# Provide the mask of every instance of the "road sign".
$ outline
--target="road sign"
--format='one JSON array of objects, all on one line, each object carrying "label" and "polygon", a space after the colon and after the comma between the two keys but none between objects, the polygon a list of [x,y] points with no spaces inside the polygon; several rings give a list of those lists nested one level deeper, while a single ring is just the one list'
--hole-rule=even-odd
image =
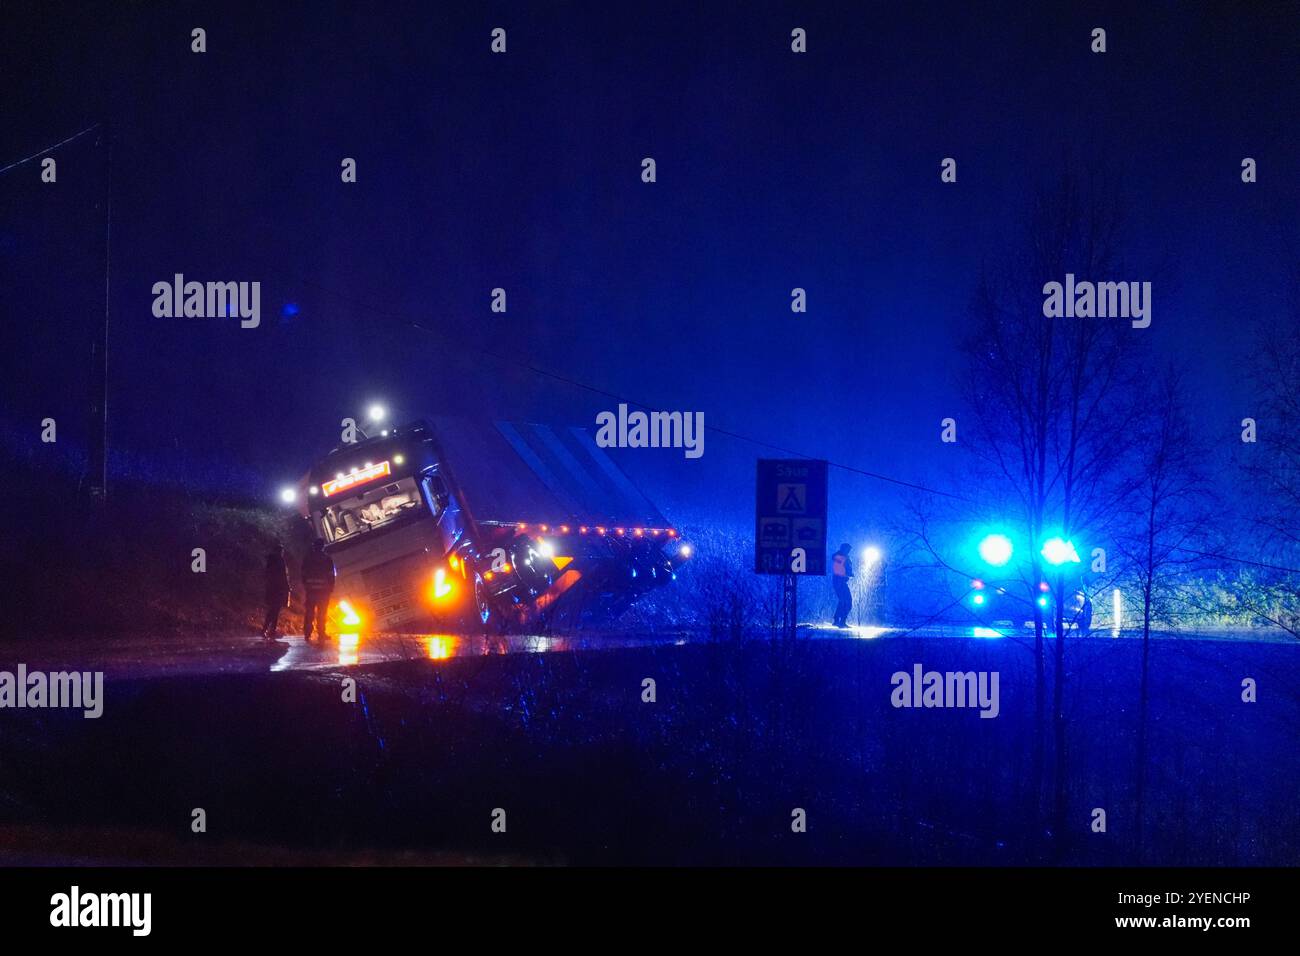
[{"label": "road sign", "polygon": [[825,461],[806,459],[760,459],[757,464],[755,540],[755,572],[762,574],[824,575],[826,566],[827,466]]}]

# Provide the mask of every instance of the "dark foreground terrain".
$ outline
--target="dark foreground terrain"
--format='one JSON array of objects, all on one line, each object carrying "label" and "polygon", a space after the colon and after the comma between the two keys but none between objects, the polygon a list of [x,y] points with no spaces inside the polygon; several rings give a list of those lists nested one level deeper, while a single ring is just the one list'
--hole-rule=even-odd
[{"label": "dark foreground terrain", "polygon": [[[0,710],[0,862],[13,863],[484,862],[702,864],[1076,864],[1293,865],[1300,862],[1300,826],[1294,800],[1300,780],[1300,655],[1294,645],[1221,641],[1153,641],[1144,849],[1138,854],[1134,807],[1140,642],[1096,637],[1071,640],[1066,657],[1067,774],[1063,832],[1052,834],[1054,752],[1048,726],[1040,813],[1032,801],[1035,695],[1033,656],[1021,639],[887,638],[684,644],[399,661],[281,672],[262,671],[125,678],[109,673],[104,714],[96,721],[68,711]],[[895,709],[890,677],[919,663],[926,669],[1000,672],[1000,715],[982,720],[975,709]],[[1258,681],[1258,703],[1240,700],[1245,677]],[[206,833],[190,832],[193,809],[206,810]],[[340,700],[347,677],[357,679],[357,703]],[[791,832],[794,808],[806,811],[807,833]],[[1094,807],[1106,811],[1106,832],[1093,832]],[[643,679],[655,680],[656,702],[643,702]],[[496,808],[505,810],[506,832],[491,829]]]}]

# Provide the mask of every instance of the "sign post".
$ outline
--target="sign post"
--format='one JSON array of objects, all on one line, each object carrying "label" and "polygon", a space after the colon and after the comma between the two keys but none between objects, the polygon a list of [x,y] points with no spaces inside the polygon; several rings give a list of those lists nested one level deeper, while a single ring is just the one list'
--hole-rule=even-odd
[{"label": "sign post", "polygon": [[782,575],[782,629],[786,636],[793,637],[798,623],[797,598],[797,578],[806,575],[824,576],[826,565],[827,463],[821,460],[803,459],[761,459],[757,461],[755,526],[755,573]]}]

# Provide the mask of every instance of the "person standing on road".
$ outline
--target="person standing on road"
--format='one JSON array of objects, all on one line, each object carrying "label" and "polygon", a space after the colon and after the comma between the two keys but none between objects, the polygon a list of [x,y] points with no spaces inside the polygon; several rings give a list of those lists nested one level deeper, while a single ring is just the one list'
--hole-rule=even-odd
[{"label": "person standing on road", "polygon": [[1080,635],[1086,636],[1090,635],[1093,615],[1093,609],[1091,600],[1085,588],[1081,587],[1077,593],[1079,608],[1075,616],[1075,624]]},{"label": "person standing on road", "polygon": [[278,634],[278,619],[281,612],[288,604],[290,590],[287,567],[283,555],[283,547],[277,542],[273,546],[266,558],[264,573],[264,602],[266,611],[262,633],[263,637],[268,640],[273,640]]},{"label": "person standing on road", "polygon": [[314,622],[316,632],[323,641],[326,637],[326,615],[335,580],[336,570],[333,561],[324,551],[324,539],[318,538],[313,541],[312,551],[303,559],[302,572],[305,594],[304,640],[311,641]]},{"label": "person standing on road", "polygon": [[848,628],[847,620],[852,608],[852,597],[848,581],[853,577],[853,567],[849,558],[850,544],[842,544],[832,557],[832,585],[837,602],[833,626],[840,628]]}]

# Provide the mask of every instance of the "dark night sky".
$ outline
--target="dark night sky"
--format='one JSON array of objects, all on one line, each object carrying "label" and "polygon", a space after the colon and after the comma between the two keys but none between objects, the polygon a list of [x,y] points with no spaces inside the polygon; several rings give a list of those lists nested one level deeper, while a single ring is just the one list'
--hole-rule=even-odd
[{"label": "dark night sky", "polygon": [[[1189,363],[1197,378],[1198,428],[1229,441],[1249,404],[1233,362],[1255,317],[1281,313],[1296,268],[1299,155],[1296,4],[557,4],[469,4],[131,3],[67,6],[8,1],[0,45],[0,167],[101,120],[112,123],[111,442],[131,471],[269,493],[337,439],[337,420],[382,397],[404,418],[442,410],[586,424],[611,401],[527,372],[523,362],[661,407],[704,411],[707,423],[899,478],[941,480],[939,419],[959,413],[952,377],[968,304],[980,269],[1014,233],[1027,194],[1068,160],[1081,167],[1102,162],[1122,176],[1129,215],[1125,279],[1157,279],[1151,344]],[[90,135],[57,151],[59,184],[41,185],[37,162],[0,174],[0,296],[5,336],[4,441],[36,446],[39,419],[55,416],[69,445],[85,443],[89,330],[102,310],[104,151]],[[748,514],[756,448],[712,433],[700,462],[670,451],[642,452],[651,488],[671,515]],[[243,331],[231,320],[153,318],[151,285],[178,272],[197,280],[261,280],[263,327]],[[855,530],[876,525],[888,487],[840,472],[831,479],[834,518]],[[489,30],[508,29],[509,53],[489,54]],[[791,27],[809,30],[809,54],[790,53]],[[1108,54],[1089,52],[1091,27],[1108,29]],[[341,157],[358,159],[358,184],[339,182]],[[789,312],[792,287],[808,289],[809,314]],[[942,157],[958,159],[958,184],[939,183]],[[492,287],[508,289],[509,313],[488,311]],[[1259,183],[1240,183],[1241,157],[1259,161]],[[207,29],[209,53],[190,53],[191,27]],[[639,181],[643,156],[658,160],[658,183]]]}]

